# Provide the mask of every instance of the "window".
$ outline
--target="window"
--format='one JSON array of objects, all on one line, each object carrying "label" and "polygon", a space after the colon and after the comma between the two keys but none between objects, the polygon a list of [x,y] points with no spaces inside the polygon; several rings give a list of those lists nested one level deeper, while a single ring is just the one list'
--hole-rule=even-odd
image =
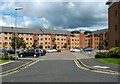
[{"label": "window", "polygon": [[32,38],[29,39],[32,40]]},{"label": "window", "polygon": [[60,38],[56,39],[59,40],[59,39]]},{"label": "window", "polygon": [[47,38],[44,39],[47,40]]},{"label": "window", "polygon": [[117,25],[115,25],[115,31],[117,31]]},{"label": "window", "polygon": [[22,36],[21,39],[23,40]]},{"label": "window", "polygon": [[115,40],[115,44],[117,47],[117,40]]},{"label": "window", "polygon": [[5,44],[8,44],[6,41]]},{"label": "window", "polygon": [[7,37],[4,38],[7,39]]},{"label": "window", "polygon": [[47,44],[47,42],[44,43]]},{"label": "window", "polygon": [[117,16],[117,10],[115,10],[115,16]]},{"label": "window", "polygon": [[26,38],[26,40],[29,40],[29,38]]},{"label": "window", "polygon": [[41,40],[43,40],[42,37]]},{"label": "window", "polygon": [[5,34],[7,34],[6,31]]},{"label": "window", "polygon": [[11,39],[11,37],[8,38]]}]

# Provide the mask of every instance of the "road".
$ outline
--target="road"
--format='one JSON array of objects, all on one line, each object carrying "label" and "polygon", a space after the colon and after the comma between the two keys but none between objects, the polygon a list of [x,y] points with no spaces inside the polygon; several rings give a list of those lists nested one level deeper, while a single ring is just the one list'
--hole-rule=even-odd
[{"label": "road", "polygon": [[64,51],[60,53],[49,53],[45,56],[38,58],[34,58],[40,61],[37,62],[37,63],[29,67],[28,68],[16,73],[6,76],[2,77],[2,81],[5,82],[118,82],[118,76],[116,75],[104,74],[102,73],[92,72],[88,70],[84,70],[80,68],[78,68],[74,62],[74,59],[76,59],[76,56],[73,54],[67,51],[68,52]]}]

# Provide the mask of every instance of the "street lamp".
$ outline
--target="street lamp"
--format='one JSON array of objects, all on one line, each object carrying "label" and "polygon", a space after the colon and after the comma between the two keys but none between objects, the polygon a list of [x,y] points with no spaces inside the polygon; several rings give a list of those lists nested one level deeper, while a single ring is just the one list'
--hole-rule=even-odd
[{"label": "street lamp", "polygon": [[[15,35],[14,33],[15,37],[17,36],[16,32],[17,24],[17,12],[18,10],[22,10],[24,8],[20,7],[16,7],[15,10],[15,26],[14,31]],[[17,57],[17,53],[16,48],[17,50],[17,46],[16,37],[15,39],[15,57]]]}]

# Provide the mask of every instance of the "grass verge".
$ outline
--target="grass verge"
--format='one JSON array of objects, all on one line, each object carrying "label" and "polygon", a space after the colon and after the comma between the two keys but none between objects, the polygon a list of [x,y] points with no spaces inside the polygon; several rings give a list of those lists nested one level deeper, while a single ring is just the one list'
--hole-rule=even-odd
[{"label": "grass verge", "polygon": [[0,64],[11,61],[12,60],[0,60]]},{"label": "grass verge", "polygon": [[96,60],[97,60],[104,63],[109,64],[116,65],[120,65],[120,58],[96,58]]}]

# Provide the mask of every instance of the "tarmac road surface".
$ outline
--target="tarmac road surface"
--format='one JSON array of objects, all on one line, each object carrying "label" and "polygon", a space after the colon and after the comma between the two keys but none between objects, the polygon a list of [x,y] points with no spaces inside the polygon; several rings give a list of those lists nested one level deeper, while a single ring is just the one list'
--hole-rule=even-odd
[{"label": "tarmac road surface", "polygon": [[69,52],[63,51],[65,52],[57,53],[53,53],[45,54],[47,55],[42,57],[36,58],[34,58],[39,60],[40,61],[35,64],[31,66],[26,69],[16,73],[6,76],[2,77],[2,81],[5,82],[118,82],[118,76],[116,75],[104,74],[102,73],[92,72],[88,70],[83,70],[85,69],[78,68],[74,62],[74,59],[76,59],[75,55]]}]

